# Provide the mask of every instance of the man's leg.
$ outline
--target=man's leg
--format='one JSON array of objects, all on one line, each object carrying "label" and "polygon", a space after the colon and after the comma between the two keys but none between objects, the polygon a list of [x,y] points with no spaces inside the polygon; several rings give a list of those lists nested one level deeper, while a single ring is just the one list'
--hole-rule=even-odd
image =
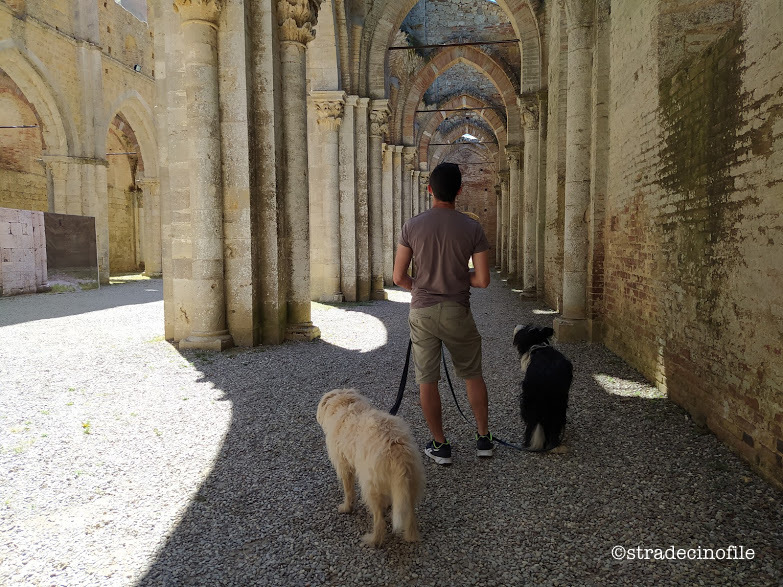
[{"label": "man's leg", "polygon": [[[478,377],[466,380],[467,395],[476,420],[479,435],[484,436],[488,434],[488,395],[486,385],[482,375]],[[422,399],[422,407],[425,403]],[[440,408],[440,403],[438,400],[438,405]]]},{"label": "man's leg", "polygon": [[419,385],[420,389],[420,400],[423,414],[434,440],[440,444],[446,441],[442,425],[442,417],[441,404],[437,382],[431,383],[422,383]]}]

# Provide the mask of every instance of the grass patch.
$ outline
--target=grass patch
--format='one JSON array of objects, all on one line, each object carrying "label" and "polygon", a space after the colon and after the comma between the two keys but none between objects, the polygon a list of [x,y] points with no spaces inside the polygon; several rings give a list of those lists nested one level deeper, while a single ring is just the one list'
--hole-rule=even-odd
[{"label": "grass patch", "polygon": [[76,291],[74,287],[69,285],[60,284],[56,284],[51,286],[50,292],[55,294],[60,293],[67,293]]},{"label": "grass patch", "polygon": [[91,434],[91,425],[90,421],[86,421],[81,424],[84,434],[88,435]]},{"label": "grass patch", "polygon": [[94,290],[99,288],[99,282],[95,281],[91,281],[89,282],[81,282],[80,281],[79,286],[82,291]]},{"label": "grass patch", "polygon": [[165,336],[166,335],[160,335],[148,340],[147,343],[153,343],[164,342],[166,341]]}]

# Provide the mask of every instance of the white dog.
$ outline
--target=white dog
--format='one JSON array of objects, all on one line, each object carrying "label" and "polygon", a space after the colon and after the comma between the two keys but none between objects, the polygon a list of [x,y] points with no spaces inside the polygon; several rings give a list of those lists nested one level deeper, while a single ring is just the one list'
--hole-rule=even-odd
[{"label": "white dog", "polygon": [[337,389],[326,393],[319,402],[316,417],[325,434],[328,456],[343,486],[345,499],[338,509],[341,513],[351,512],[355,496],[354,481],[358,477],[362,499],[373,515],[373,531],[363,536],[364,543],[377,547],[382,544],[386,530],[384,510],[391,505],[393,531],[401,533],[405,541],[413,542],[419,539],[414,508],[424,495],[425,475],[418,449],[414,442],[410,429],[403,419],[377,410],[355,389]]}]

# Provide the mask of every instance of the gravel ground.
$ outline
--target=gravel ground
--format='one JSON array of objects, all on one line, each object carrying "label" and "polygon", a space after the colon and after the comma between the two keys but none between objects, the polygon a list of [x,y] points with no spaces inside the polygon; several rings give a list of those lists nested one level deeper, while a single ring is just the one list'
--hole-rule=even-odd
[{"label": "gravel ground", "polygon": [[[625,363],[602,347],[585,344],[559,345],[575,364],[565,455],[536,455],[499,447],[493,460],[480,461],[474,456],[473,428],[462,421],[447,390],[443,388],[444,420],[456,458],[450,469],[427,462],[427,494],[418,511],[422,541],[412,545],[393,537],[378,551],[363,547],[359,536],[370,528],[370,516],[361,505],[351,516],[337,513],[342,493],[328,460],[314,411],[321,394],[334,387],[356,386],[380,408],[389,409],[396,393],[407,341],[407,293],[391,288],[389,302],[314,306],[313,319],[324,335],[318,341],[222,352],[178,351],[163,339],[162,281],[146,280],[89,291],[0,298],[0,585],[449,585],[597,584],[778,585],[783,577],[783,494],[766,483],[712,436],[694,427],[685,412],[664,398]],[[523,301],[495,275],[491,287],[473,294],[474,315],[484,339],[484,368],[490,392],[490,428],[508,441],[521,438],[517,401],[519,365],[510,337],[517,322],[551,323],[553,314],[536,302]],[[611,549],[615,544],[627,548],[724,548],[734,545],[755,549],[753,560],[614,560]],[[422,445],[429,438],[411,382],[400,410]],[[458,398],[467,410],[463,384],[457,383]]]}]

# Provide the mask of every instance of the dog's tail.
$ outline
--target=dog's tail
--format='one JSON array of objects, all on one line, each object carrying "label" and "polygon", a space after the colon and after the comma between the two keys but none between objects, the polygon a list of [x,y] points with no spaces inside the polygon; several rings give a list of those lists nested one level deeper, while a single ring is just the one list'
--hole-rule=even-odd
[{"label": "dog's tail", "polygon": [[414,508],[424,495],[425,474],[420,455],[415,446],[410,446],[406,443],[398,443],[394,448],[407,454],[403,457],[395,460],[395,469],[392,473],[394,477],[391,490],[392,506],[392,525],[393,531],[402,534],[405,540],[411,542],[418,541],[419,537],[417,523]]},{"label": "dog's tail", "polygon": [[546,442],[546,438],[543,426],[539,422],[535,427],[532,434],[530,442],[529,450],[534,451],[539,451],[543,450]]}]

